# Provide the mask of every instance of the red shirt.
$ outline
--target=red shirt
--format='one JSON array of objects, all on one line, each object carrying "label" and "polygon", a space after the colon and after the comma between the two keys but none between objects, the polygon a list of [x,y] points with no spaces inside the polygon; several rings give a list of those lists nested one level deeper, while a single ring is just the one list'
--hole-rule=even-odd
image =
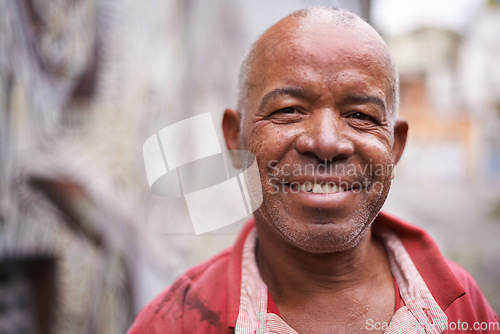
[{"label": "red shirt", "polygon": [[[239,310],[240,296],[241,272],[243,246],[247,236],[256,224],[252,217],[242,230],[234,246],[222,252],[205,262],[189,270],[147,305],[138,315],[129,332],[133,334],[138,333],[234,333]],[[444,258],[437,245],[425,231],[386,213],[381,212],[372,225],[373,231],[387,229],[395,233],[405,248],[436,302],[448,318],[448,323],[455,326],[466,323],[469,328],[462,333],[500,333],[498,328],[499,318],[488,303],[473,278],[460,266]],[[476,323],[478,330],[471,328]],[[268,307],[272,307],[273,303],[271,299]],[[479,330],[487,327],[491,329]]]}]

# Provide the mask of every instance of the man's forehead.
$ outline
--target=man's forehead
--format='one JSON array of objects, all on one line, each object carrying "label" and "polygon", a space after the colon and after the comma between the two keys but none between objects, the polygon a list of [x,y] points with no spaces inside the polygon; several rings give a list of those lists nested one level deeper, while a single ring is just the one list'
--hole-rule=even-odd
[{"label": "man's forehead", "polygon": [[355,62],[371,64],[388,64],[389,56],[385,49],[385,44],[369,25],[364,22],[349,24],[349,26],[340,25],[328,17],[287,17],[269,29],[256,43],[251,65],[249,88],[260,82],[266,74],[278,74],[278,68],[287,68],[298,69],[299,64],[312,65],[317,64],[322,68],[327,69],[329,65],[340,66],[349,62]]},{"label": "man's forehead", "polygon": [[393,101],[397,101],[395,85],[397,81],[397,76],[390,53],[384,41],[370,25],[360,18],[349,12],[328,9],[316,11],[314,7],[312,11],[306,10],[301,14],[293,14],[283,19],[271,27],[256,41],[242,66],[240,82],[239,108],[243,111],[248,111],[247,107],[257,102],[255,94],[262,93],[265,88],[275,82],[297,79],[300,86],[308,80],[318,74],[324,82],[335,80],[336,76],[350,69],[357,69],[359,74],[366,74],[368,79],[374,79],[379,78],[385,82],[383,91]]},{"label": "man's forehead", "polygon": [[[368,24],[360,19],[347,23],[340,23],[333,19],[332,13],[329,15],[292,16],[286,17],[278,22],[266,31],[259,39],[256,44],[257,47],[264,47],[268,45],[275,45],[288,40],[299,40],[303,38],[319,38],[328,36],[329,38],[340,37],[347,34],[356,36],[367,41],[373,41],[374,35],[378,36]],[[362,38],[365,36],[371,38]]]},{"label": "man's forehead", "polygon": [[347,24],[340,24],[328,16],[290,16],[280,21],[263,34],[255,45],[252,61],[260,65],[258,70],[262,71],[262,66],[277,58],[292,59],[302,53],[302,56],[319,57],[324,56],[326,61],[335,52],[341,51],[346,55],[360,53],[366,53],[373,50],[382,57],[386,59],[385,44],[378,34],[366,23],[361,20]]}]

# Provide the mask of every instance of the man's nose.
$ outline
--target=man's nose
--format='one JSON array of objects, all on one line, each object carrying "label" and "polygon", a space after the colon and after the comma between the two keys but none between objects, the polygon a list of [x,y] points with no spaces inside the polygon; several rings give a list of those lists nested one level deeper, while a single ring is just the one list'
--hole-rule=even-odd
[{"label": "man's nose", "polygon": [[353,153],[353,145],[352,141],[345,137],[344,133],[346,125],[342,121],[341,117],[334,111],[330,109],[323,109],[312,112],[308,119],[303,122],[304,127],[303,132],[297,139],[296,144],[296,148],[299,153],[306,154],[313,154],[320,160],[325,161],[329,161],[337,159],[350,157]]}]

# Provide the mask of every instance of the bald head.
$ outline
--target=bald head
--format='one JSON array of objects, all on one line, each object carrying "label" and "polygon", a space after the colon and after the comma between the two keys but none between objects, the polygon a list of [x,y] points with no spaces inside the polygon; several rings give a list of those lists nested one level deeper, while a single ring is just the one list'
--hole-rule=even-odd
[{"label": "bald head", "polygon": [[[269,55],[281,52],[291,52],[287,56],[291,58],[296,57],[292,49],[300,44],[300,48],[310,50],[311,58],[321,56],[317,54],[315,46],[325,40],[335,41],[347,38],[349,43],[360,45],[364,47],[362,54],[352,55],[346,54],[346,57],[356,56],[363,57],[363,53],[374,53],[377,57],[376,61],[384,67],[389,84],[390,101],[388,108],[392,120],[396,119],[399,100],[398,77],[394,62],[385,43],[375,30],[360,17],[348,11],[339,9],[323,7],[314,7],[300,10],[291,14],[278,22],[266,31],[252,46],[244,60],[240,69],[238,103],[238,110],[243,117],[246,112],[252,88],[260,84],[260,78],[267,69],[269,61]],[[329,53],[325,53],[323,57],[328,57]]]},{"label": "bald head", "polygon": [[[274,242],[282,242],[310,253],[332,253],[354,248],[364,239],[370,226],[386,199],[391,182],[393,170],[403,151],[408,127],[405,121],[395,119],[397,100],[397,82],[395,69],[388,48],[380,36],[366,22],[349,12],[325,8],[313,8],[297,12],[283,19],[269,29],[255,42],[242,68],[239,112],[229,108],[225,110],[222,124],[227,147],[231,150],[247,150],[255,156],[260,173],[263,198],[261,207],[254,214],[260,237],[266,235]],[[371,166],[388,166],[381,172],[362,173]],[[334,184],[339,191],[320,188],[324,184]],[[339,170],[354,170],[353,175],[346,175]],[[326,170],[320,171],[322,165]]]}]

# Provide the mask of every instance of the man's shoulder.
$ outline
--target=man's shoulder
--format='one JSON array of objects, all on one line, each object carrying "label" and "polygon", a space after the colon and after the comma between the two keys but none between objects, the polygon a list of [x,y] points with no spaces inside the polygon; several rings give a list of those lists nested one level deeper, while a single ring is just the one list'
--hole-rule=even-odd
[{"label": "man's shoulder", "polygon": [[[458,264],[451,260],[447,260],[449,267],[463,287],[465,291],[465,294],[457,299],[446,311],[448,316],[452,315],[456,318],[466,320],[471,318],[478,322],[499,322],[500,319],[497,313],[492,309],[481,290],[474,278],[468,271]],[[498,334],[500,325],[497,324],[496,327],[490,329],[496,329],[496,331],[490,331]]]},{"label": "man's shoulder", "polygon": [[448,265],[457,278],[463,286],[466,291],[470,290],[474,290],[478,288],[476,281],[474,279],[470,273],[463,267],[454,261],[447,258],[446,260],[448,264]]},{"label": "man's shoulder", "polygon": [[[375,225],[378,230],[382,227],[390,230],[398,236],[434,298],[447,315],[450,321],[462,320],[471,322],[498,322],[498,316],[491,307],[474,279],[468,271],[456,263],[448,259],[443,255],[438,246],[427,232],[421,228],[385,212],[381,212]],[[490,333],[498,333],[497,330]]]},{"label": "man's shoulder", "polygon": [[245,241],[248,235],[255,227],[255,222],[252,216],[241,230],[233,246],[228,248],[206,261],[192,268],[182,275],[170,286],[143,308],[136,318],[129,332],[133,334],[138,333],[164,333],[167,328],[170,333],[193,333],[202,331],[206,333],[225,333],[229,330],[228,325],[234,325],[237,313],[241,275],[241,257]]},{"label": "man's shoulder", "polygon": [[202,263],[190,269],[182,275],[143,308],[137,316],[129,333],[156,333],[167,328],[176,332],[186,332],[186,327],[190,323],[203,324],[208,331],[212,327],[215,332],[220,332],[226,325],[224,310],[227,306],[227,289],[228,267],[232,246]]}]

